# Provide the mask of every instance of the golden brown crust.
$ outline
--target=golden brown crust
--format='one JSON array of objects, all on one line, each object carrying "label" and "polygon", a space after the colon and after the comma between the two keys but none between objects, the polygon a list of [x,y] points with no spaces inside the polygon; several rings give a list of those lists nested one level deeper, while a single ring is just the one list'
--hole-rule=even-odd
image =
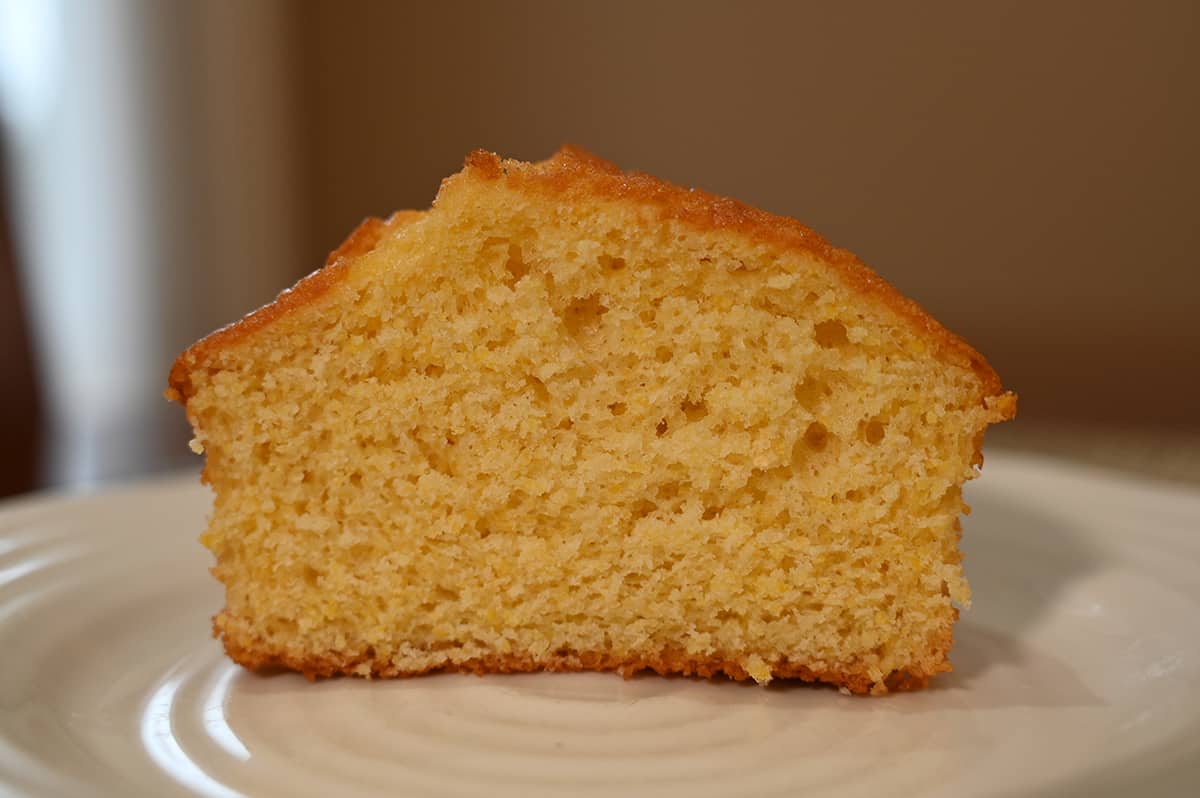
[{"label": "golden brown crust", "polygon": [[[752,678],[742,665],[733,657],[697,657],[680,651],[666,650],[654,654],[620,657],[608,652],[585,652],[559,651],[540,658],[527,654],[498,654],[455,662],[449,659],[423,668],[404,670],[370,649],[360,654],[342,654],[330,652],[318,655],[296,656],[288,652],[271,651],[258,639],[243,639],[228,625],[226,613],[213,618],[213,636],[222,639],[227,655],[237,663],[251,670],[281,668],[300,672],[309,680],[339,676],[367,676],[381,678],[400,678],[418,676],[432,672],[460,672],[481,675],[491,673],[611,671],[630,679],[639,672],[648,670],[661,675],[678,675],[711,678],[723,675],[738,682]],[[933,643],[930,653],[924,661],[886,675],[881,684],[872,679],[865,668],[850,666],[814,669],[804,664],[783,660],[770,666],[774,678],[823,683],[845,688],[856,695],[922,689],[935,674],[953,670],[947,656],[952,644],[952,627],[948,625]]]},{"label": "golden brown crust", "polygon": [[315,301],[344,279],[353,260],[371,251],[389,230],[393,230],[420,217],[421,212],[401,210],[387,220],[371,217],[364,220],[327,258],[324,266],[301,280],[293,287],[280,293],[274,301],[256,310],[238,321],[211,334],[196,343],[178,357],[171,368],[166,395],[168,399],[185,403],[191,392],[189,374],[192,368],[206,360],[211,353],[230,346],[292,312]]},{"label": "golden brown crust", "polygon": [[[566,145],[548,160],[532,164],[503,160],[496,154],[477,149],[466,157],[463,173],[487,180],[506,180],[512,187],[556,194],[568,199],[606,198],[654,206],[663,219],[677,220],[700,230],[731,230],[784,249],[808,252],[838,270],[850,288],[877,299],[919,330],[944,358],[972,369],[981,381],[984,396],[1009,400],[996,403],[1000,421],[1015,416],[1015,395],[1004,393],[999,377],[984,357],[846,250],[838,248],[796,220],[771,214],[739,202],[700,190],[684,188],[642,173],[621,171],[618,167],[578,147]],[[372,218],[363,222],[329,258],[324,266],[265,307],[196,343],[177,359],[170,373],[167,398],[185,403],[190,393],[189,370],[204,362],[211,353],[231,345],[298,308],[310,304],[345,277],[350,261],[372,249],[387,229],[420,217],[420,212],[403,211],[385,222]]]},{"label": "golden brown crust", "polygon": [[848,287],[870,297],[874,297],[917,328],[943,357],[972,369],[981,380],[984,396],[1002,396],[1001,380],[983,356],[962,339],[945,328],[914,301],[906,297],[847,250],[838,248],[795,219],[774,215],[732,199],[720,197],[698,189],[688,189],[639,172],[627,172],[578,147],[566,145],[547,161],[531,164],[503,160],[497,155],[479,149],[467,157],[464,171],[487,180],[505,180],[510,187],[560,195],[567,201],[598,197],[657,207],[661,219],[676,220],[702,231],[718,230],[735,232],[782,249],[807,252],[838,270]]}]

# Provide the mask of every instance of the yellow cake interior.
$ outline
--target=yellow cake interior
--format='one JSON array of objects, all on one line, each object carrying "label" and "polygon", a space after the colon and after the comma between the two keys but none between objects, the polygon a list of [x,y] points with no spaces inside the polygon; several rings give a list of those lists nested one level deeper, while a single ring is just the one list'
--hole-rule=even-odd
[{"label": "yellow cake interior", "polygon": [[185,399],[216,499],[204,538],[228,597],[216,624],[234,658],[321,673],[399,675],[458,665],[493,670],[596,665],[726,673],[763,682],[784,674],[879,690],[898,674],[920,681],[944,668],[957,604],[970,602],[958,548],[962,482],[974,476],[982,430],[1011,413],[1011,396],[989,396],[975,368],[937,354],[931,336],[876,297],[853,288],[815,253],[780,248],[733,229],[704,229],[618,197],[571,202],[467,171],[446,183],[433,210],[395,219],[328,291],[260,329],[189,364]]}]

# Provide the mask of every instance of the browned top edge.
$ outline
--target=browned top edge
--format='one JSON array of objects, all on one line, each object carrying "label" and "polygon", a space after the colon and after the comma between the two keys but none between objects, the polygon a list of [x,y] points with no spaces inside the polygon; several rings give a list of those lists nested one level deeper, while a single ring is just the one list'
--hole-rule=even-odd
[{"label": "browned top edge", "polygon": [[[970,367],[979,377],[984,397],[1005,396],[996,408],[1006,419],[1015,415],[1016,397],[1004,393],[999,377],[982,355],[846,250],[837,248],[797,220],[772,214],[701,190],[685,188],[643,173],[627,172],[581,148],[567,144],[547,161],[531,163],[503,159],[493,153],[478,149],[467,156],[460,176],[488,180],[504,180],[509,187],[557,195],[568,200],[594,198],[629,201],[657,208],[661,219],[677,220],[699,230],[729,230],[786,250],[807,252],[838,271],[850,288],[880,301],[922,334],[945,359]],[[376,218],[366,219],[328,258],[325,266],[279,296],[274,302],[197,342],[176,359],[168,380],[167,399],[185,402],[190,393],[189,370],[216,351],[228,347],[319,297],[345,278],[350,261],[373,249],[389,226],[414,220],[420,212],[401,211],[385,222]]]},{"label": "browned top edge", "polygon": [[387,220],[371,217],[364,220],[327,258],[324,266],[301,280],[293,287],[284,291],[273,301],[232,324],[214,332],[191,346],[176,359],[169,374],[166,398],[185,403],[191,392],[189,375],[192,368],[203,362],[216,351],[229,347],[299,308],[310,304],[346,278],[350,261],[373,250],[388,229],[415,220],[421,213],[414,211],[400,211]]},{"label": "browned top edge", "polygon": [[[794,219],[766,212],[737,201],[700,190],[685,188],[640,172],[624,172],[614,165],[578,147],[566,144],[552,158],[534,164],[502,159],[495,154],[480,149],[467,156],[464,173],[486,180],[503,180],[513,188],[555,194],[570,200],[592,197],[633,202],[657,208],[661,219],[677,220],[701,231],[720,230],[735,232],[785,250],[806,252],[837,270],[851,289],[875,298],[917,329],[945,359],[970,367],[980,378],[984,395],[990,398],[1004,393],[999,377],[982,355],[962,339],[945,328],[915,302],[904,295],[848,251],[834,246],[814,231]],[[1015,396],[999,406],[1009,418],[1015,411]]]}]

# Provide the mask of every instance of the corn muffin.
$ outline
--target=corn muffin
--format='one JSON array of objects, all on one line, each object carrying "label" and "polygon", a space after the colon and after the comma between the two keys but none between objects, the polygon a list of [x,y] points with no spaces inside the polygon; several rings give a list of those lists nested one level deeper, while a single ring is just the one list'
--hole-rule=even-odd
[{"label": "corn muffin", "polygon": [[410,676],[437,670],[487,672],[603,670],[822,681],[859,693],[918,687],[949,666],[953,624],[970,597],[958,549],[963,483],[978,473],[985,427],[1014,416],[1016,400],[981,356],[856,259],[795,221],[614,166],[578,149],[566,147],[547,161],[526,164],[475,151],[460,172],[444,181],[431,210],[365,221],[319,270],[260,310],[191,346],[173,365],[166,395],[185,406],[216,502],[203,539],[227,598],[213,625],[229,656],[249,668],[284,667],[308,675]]}]

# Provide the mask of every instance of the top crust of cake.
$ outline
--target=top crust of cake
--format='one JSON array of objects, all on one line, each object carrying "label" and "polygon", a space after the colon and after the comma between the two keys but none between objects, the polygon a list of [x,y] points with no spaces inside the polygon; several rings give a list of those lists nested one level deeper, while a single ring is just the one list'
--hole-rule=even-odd
[{"label": "top crust of cake", "polygon": [[344,279],[353,260],[371,251],[386,234],[420,217],[423,213],[416,211],[398,211],[387,220],[370,217],[365,220],[328,256],[323,267],[307,276],[294,286],[280,293],[274,301],[252,312],[236,322],[216,331],[197,342],[180,355],[172,366],[165,395],[168,399],[186,404],[192,393],[189,377],[191,369],[201,366],[214,352],[234,346],[245,338],[293,312],[312,303]]},{"label": "top crust of cake", "polygon": [[[548,160],[532,163],[504,159],[481,149],[468,154],[463,171],[442,181],[442,192],[459,180],[505,181],[510,189],[554,196],[569,204],[597,200],[616,201],[654,208],[662,220],[675,220],[701,231],[732,232],[782,251],[807,251],[839,273],[845,285],[869,301],[885,305],[919,332],[937,358],[972,369],[981,381],[982,396],[1007,419],[1016,414],[1016,395],[1004,392],[999,377],[980,353],[929,315],[921,306],[903,295],[850,252],[834,246],[797,220],[777,215],[702,190],[685,188],[640,172],[628,172],[578,147],[566,145]],[[419,211],[399,211],[386,221],[368,217],[328,258],[324,267],[308,276],[268,305],[197,342],[178,357],[170,373],[166,398],[186,404],[191,395],[190,370],[204,365],[214,352],[234,346],[246,337],[312,302],[346,278],[351,262],[371,251],[384,236],[423,216]]]}]

